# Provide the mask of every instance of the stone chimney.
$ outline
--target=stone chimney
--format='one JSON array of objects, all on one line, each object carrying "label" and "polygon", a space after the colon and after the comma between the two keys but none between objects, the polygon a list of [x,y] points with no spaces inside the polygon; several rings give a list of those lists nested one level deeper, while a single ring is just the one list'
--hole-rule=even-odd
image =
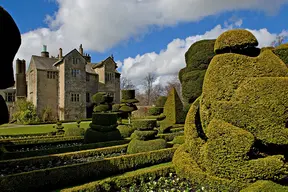
[{"label": "stone chimney", "polygon": [[79,51],[82,56],[84,56],[83,51],[82,43],[81,45],[80,43]]},{"label": "stone chimney", "polygon": [[26,75],[26,62],[25,60],[21,60],[17,59],[16,62],[16,99],[19,98],[23,98],[27,97],[27,92]]},{"label": "stone chimney", "polygon": [[62,59],[63,57],[62,48],[59,48],[59,59]]},{"label": "stone chimney", "polygon": [[48,57],[49,59],[49,52],[47,52],[47,45],[43,45],[43,49],[41,53],[41,56],[44,57]]}]

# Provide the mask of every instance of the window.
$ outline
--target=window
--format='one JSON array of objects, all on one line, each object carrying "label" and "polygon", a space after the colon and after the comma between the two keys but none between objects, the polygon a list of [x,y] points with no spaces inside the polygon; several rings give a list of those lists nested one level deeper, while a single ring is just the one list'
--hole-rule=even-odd
[{"label": "window", "polygon": [[106,72],[105,75],[105,81],[110,81],[114,80],[114,73],[108,72]]},{"label": "window", "polygon": [[47,71],[47,78],[50,79],[56,79],[57,73],[58,72],[51,71]]},{"label": "window", "polygon": [[72,72],[72,76],[75,77],[80,74],[80,70],[78,69],[72,69],[71,72]]},{"label": "window", "polygon": [[15,93],[5,93],[5,101],[8,102],[14,102],[15,100]]},{"label": "window", "polygon": [[86,75],[86,81],[90,81],[90,76],[87,72]]},{"label": "window", "polygon": [[72,58],[72,63],[75,64],[79,64],[80,62],[80,58]]},{"label": "window", "polygon": [[88,102],[89,104],[90,100],[90,93],[87,92],[86,95],[86,102]]},{"label": "window", "polygon": [[78,94],[73,94],[72,92],[71,97],[71,102],[79,102],[80,98],[80,95]]}]

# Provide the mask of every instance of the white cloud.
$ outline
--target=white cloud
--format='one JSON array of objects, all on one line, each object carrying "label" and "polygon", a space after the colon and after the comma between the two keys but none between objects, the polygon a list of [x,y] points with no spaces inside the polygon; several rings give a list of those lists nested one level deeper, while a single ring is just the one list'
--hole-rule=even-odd
[{"label": "white cloud", "polygon": [[[62,46],[64,54],[82,43],[86,50],[102,52],[132,37],[137,38],[149,30],[149,27],[162,27],[175,25],[181,22],[187,22],[196,21],[206,16],[218,14],[224,11],[229,11],[243,9],[251,9],[265,11],[269,13],[277,12],[282,5],[288,2],[288,0],[241,0],[234,0],[140,0],[84,0],[57,0],[59,7],[58,11],[54,15],[45,17],[49,27],[45,28],[36,29],[22,35],[22,44],[16,57],[29,61],[32,54],[40,54],[42,44],[48,45],[48,49],[51,54],[57,56],[58,48]],[[178,44],[178,46],[185,46],[187,40],[177,40],[170,45]],[[152,53],[148,55],[158,60],[158,54]],[[172,61],[176,64],[180,61],[176,59]],[[176,46],[175,55],[178,51],[179,47]]]},{"label": "white cloud", "polygon": [[[157,79],[157,83],[165,84],[170,77],[174,74],[178,74],[178,71],[186,66],[184,57],[185,53],[194,42],[204,39],[215,39],[222,33],[227,30],[231,29],[235,27],[240,27],[242,23],[241,19],[233,21],[235,23],[228,25],[226,22],[224,29],[221,25],[217,25],[217,26],[201,35],[190,36],[185,39],[175,39],[167,45],[166,49],[162,50],[158,53],[153,52],[151,53],[147,53],[142,55],[138,55],[134,58],[128,58],[121,62],[122,75],[128,78],[136,84],[140,84],[142,79],[146,76],[148,72],[154,72],[158,78]],[[281,35],[288,36],[288,31],[283,31],[279,34],[270,33],[266,28],[257,30],[251,29],[246,29],[253,33],[258,40],[259,44],[259,47],[268,46],[276,39],[277,35]]]}]

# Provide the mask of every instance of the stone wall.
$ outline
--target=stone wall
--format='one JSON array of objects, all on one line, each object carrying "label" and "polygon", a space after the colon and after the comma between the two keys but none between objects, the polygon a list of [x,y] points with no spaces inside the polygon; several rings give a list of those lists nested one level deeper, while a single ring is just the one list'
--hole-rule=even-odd
[{"label": "stone wall", "polygon": [[[65,59],[65,83],[64,81],[65,87],[65,105],[64,109],[65,113],[65,119],[77,119],[86,118],[86,62],[84,58],[80,55],[78,51],[72,51]],[[74,94],[79,94],[79,101],[71,101],[71,95]],[[77,77],[72,77],[72,69],[80,70],[80,73],[75,76]],[[77,64],[73,64],[73,58],[79,61]]]},{"label": "stone wall", "polygon": [[48,78],[47,75],[48,71],[41,70],[37,70],[37,91],[38,89],[37,96],[37,113],[40,118],[42,117],[43,110],[50,109],[52,113],[52,116],[56,119],[58,118],[58,72],[56,72],[57,74],[54,78]]}]

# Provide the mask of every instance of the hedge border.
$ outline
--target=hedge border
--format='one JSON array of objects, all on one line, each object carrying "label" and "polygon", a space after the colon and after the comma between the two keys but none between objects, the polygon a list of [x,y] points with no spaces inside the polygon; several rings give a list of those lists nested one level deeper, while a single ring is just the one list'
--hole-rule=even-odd
[{"label": "hedge border", "polygon": [[171,161],[175,151],[176,151],[176,148],[169,148],[171,149],[166,149],[135,154],[126,155],[115,157],[107,158],[102,160],[83,163],[75,165],[70,165],[59,167],[45,169],[5,176],[0,178],[0,182],[1,190],[9,192],[10,191],[49,191],[54,190],[65,187],[79,184],[91,181],[91,180],[100,179],[111,176],[114,174],[119,174],[136,169]]},{"label": "hedge border", "polygon": [[68,192],[89,191],[104,191],[108,192],[113,191],[120,191],[121,187],[131,186],[132,185],[136,183],[139,183],[143,181],[149,181],[151,177],[153,179],[166,176],[170,173],[175,173],[175,170],[173,165],[170,161],[169,163],[165,163],[154,166],[148,167],[141,169],[129,172],[127,172],[123,175],[116,176],[107,178],[102,180],[96,181],[79,186],[74,187],[60,190],[60,192]]},{"label": "hedge border", "polygon": [[95,143],[80,145],[82,146],[76,146],[61,148],[57,148],[42,150],[33,151],[19,152],[4,152],[4,153],[0,155],[0,160],[6,160],[13,159],[26,158],[36,156],[42,156],[54,154],[71,152],[76,151],[78,151],[90,149],[100,148],[117,145],[127,144],[131,141],[129,139],[125,139],[123,140],[114,141],[102,142]]},{"label": "hedge border", "polygon": [[177,136],[183,136],[184,134],[184,132],[172,132],[174,133],[170,133],[158,134],[157,137],[164,139],[167,141],[171,141]]}]

